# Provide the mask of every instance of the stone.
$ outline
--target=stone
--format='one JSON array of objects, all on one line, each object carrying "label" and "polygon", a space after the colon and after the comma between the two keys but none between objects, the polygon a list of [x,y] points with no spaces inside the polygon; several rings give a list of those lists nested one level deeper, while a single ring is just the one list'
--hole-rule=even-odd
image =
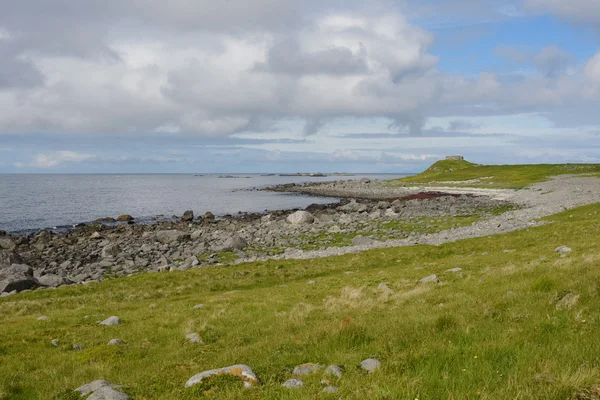
[{"label": "stone", "polygon": [[436,274],[423,278],[418,281],[421,283],[440,283],[439,279],[438,278]]},{"label": "stone", "polygon": [[202,237],[202,236],[204,233],[204,231],[202,230],[195,230],[191,235],[191,239],[195,241]]},{"label": "stone", "polygon": [[343,206],[338,207],[339,212],[340,211],[347,212],[358,212],[361,206],[360,204],[355,201],[357,200],[352,199],[349,203]]},{"label": "stone", "polygon": [[96,239],[94,240],[102,239],[102,237],[100,233],[98,232],[94,232],[90,235],[90,239]]},{"label": "stone", "polygon": [[45,316],[41,316],[36,319],[39,321],[45,321],[49,320],[49,317]]},{"label": "stone", "polygon": [[454,268],[446,270],[446,272],[457,273],[457,272],[461,272],[462,270],[462,268]]},{"label": "stone", "polygon": [[314,216],[310,213],[306,211],[297,211],[287,217],[287,221],[291,224],[293,225],[312,224],[315,220]]},{"label": "stone", "polygon": [[5,230],[1,230],[0,228],[0,236],[6,236],[6,234],[7,234]]},{"label": "stone", "polygon": [[95,221],[98,222],[113,223],[117,221],[114,218],[110,217],[103,217],[105,218],[100,218]]},{"label": "stone", "polygon": [[205,378],[216,375],[230,374],[239,377],[243,382],[245,387],[249,388],[258,384],[258,379],[254,373],[251,368],[246,365],[239,364],[233,366],[216,369],[205,371],[196,375],[192,377],[186,382],[185,387],[190,387],[199,383]]},{"label": "stone", "polygon": [[580,296],[570,292],[564,296],[557,302],[556,307],[557,310],[568,310],[574,307],[578,302],[580,298]]},{"label": "stone", "polygon": [[204,214],[204,220],[211,222],[214,222],[216,219],[215,215],[212,212],[208,211]]},{"label": "stone", "polygon": [[114,243],[106,246],[102,249],[102,258],[114,257],[120,254],[120,247],[118,244]]},{"label": "stone", "polygon": [[247,241],[243,238],[236,234],[234,234],[225,241],[221,248],[223,252],[224,251],[241,250],[247,247],[248,245]]},{"label": "stone", "polygon": [[0,250],[0,268],[5,267],[7,267],[13,264],[23,264],[24,261],[22,259],[19,255],[19,254],[11,250]]},{"label": "stone", "polygon": [[364,237],[364,236],[359,235],[355,237],[354,237],[352,241],[352,246],[368,246],[374,244],[376,241],[368,237]]},{"label": "stone", "polygon": [[79,351],[83,350],[83,347],[81,345],[75,344],[72,347],[72,349],[75,351]]},{"label": "stone", "polygon": [[204,304],[198,304],[194,306],[193,309],[201,309],[205,307]]},{"label": "stone", "polygon": [[342,376],[342,372],[341,368],[337,365],[330,365],[325,369],[324,374],[327,375],[332,375],[338,377],[336,378],[341,378]]},{"label": "stone", "polygon": [[339,388],[335,386],[326,386],[323,390],[324,393],[337,393],[339,390]]},{"label": "stone", "polygon": [[180,271],[184,271],[196,266],[199,265],[200,262],[198,260],[196,256],[191,256],[186,259],[183,265],[182,265],[178,268]]},{"label": "stone", "polygon": [[193,211],[189,210],[187,211],[185,211],[181,219],[185,222],[190,222],[194,220],[194,215]]},{"label": "stone", "polygon": [[261,217],[261,222],[264,223],[268,223],[272,221],[272,217],[269,213],[268,215],[265,215]]},{"label": "stone", "polygon": [[72,284],[73,282],[68,279],[65,278],[54,274],[48,274],[41,276],[37,277],[37,279],[41,285],[48,287],[56,287],[64,285]]},{"label": "stone", "polygon": [[200,337],[197,333],[189,333],[191,334],[186,334],[186,338],[188,342],[193,343],[204,344],[203,340]]},{"label": "stone", "polygon": [[98,324],[106,326],[111,326],[120,325],[121,323],[121,321],[119,317],[115,316],[111,316]]},{"label": "stone", "polygon": [[16,243],[12,240],[9,238],[0,237],[0,249],[8,250],[11,251],[15,249],[16,247]]},{"label": "stone", "polygon": [[191,238],[190,234],[185,233],[177,230],[164,230],[156,232],[156,240],[161,243],[168,244],[190,240]]},{"label": "stone", "polygon": [[380,283],[378,286],[378,290],[380,290],[384,292],[393,292],[393,290],[385,283]]},{"label": "stone", "polygon": [[129,396],[124,393],[117,390],[109,386],[105,386],[96,391],[90,396],[86,400],[132,400]]},{"label": "stone", "polygon": [[81,396],[86,396],[104,387],[112,387],[112,384],[110,382],[103,380],[96,380],[94,381],[79,387],[74,390],[78,392],[79,392]]},{"label": "stone", "polygon": [[135,218],[130,215],[119,215],[117,219],[118,221],[127,222],[135,220],[133,219]]},{"label": "stone", "polygon": [[59,345],[59,341],[58,339],[54,339],[50,342],[54,347],[58,347]]},{"label": "stone", "polygon": [[282,384],[283,387],[288,388],[299,388],[304,386],[304,382],[302,380],[296,379],[290,379],[288,380]]},{"label": "stone", "polygon": [[381,367],[381,362],[376,359],[370,358],[362,361],[360,365],[362,369],[367,371],[368,373],[372,373],[374,372]]},{"label": "stone", "polygon": [[294,368],[293,373],[295,375],[300,376],[304,376],[312,374],[317,372],[323,369],[325,367],[322,365],[311,363],[307,363],[305,364],[299,365]]},{"label": "stone", "polygon": [[117,338],[113,339],[112,339],[106,344],[109,345],[119,345],[124,344],[124,342]]},{"label": "stone", "polygon": [[19,292],[41,286],[40,282],[33,276],[33,271],[30,266],[23,264],[12,264],[11,266],[0,270],[0,293],[16,291]]},{"label": "stone", "polygon": [[567,253],[572,252],[572,249],[566,246],[558,246],[554,251],[558,253]]}]

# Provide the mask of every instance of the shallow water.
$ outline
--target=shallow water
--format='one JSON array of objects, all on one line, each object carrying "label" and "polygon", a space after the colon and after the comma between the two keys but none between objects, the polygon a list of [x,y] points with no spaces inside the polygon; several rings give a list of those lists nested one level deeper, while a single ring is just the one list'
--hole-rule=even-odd
[{"label": "shallow water", "polygon": [[140,222],[148,222],[156,215],[182,215],[185,210],[193,210],[198,216],[210,211],[218,215],[304,207],[313,203],[331,203],[334,199],[251,190],[279,184],[366,178],[375,179],[390,179],[407,175],[378,175],[368,174],[349,177],[327,177],[323,178],[268,176],[241,174],[231,178],[221,178],[217,175],[198,176],[190,174],[148,174],[104,175],[96,174],[44,175],[6,174],[0,176],[0,228],[9,232],[24,232],[48,228],[64,227],[105,217],[116,217],[122,214],[131,214]]}]

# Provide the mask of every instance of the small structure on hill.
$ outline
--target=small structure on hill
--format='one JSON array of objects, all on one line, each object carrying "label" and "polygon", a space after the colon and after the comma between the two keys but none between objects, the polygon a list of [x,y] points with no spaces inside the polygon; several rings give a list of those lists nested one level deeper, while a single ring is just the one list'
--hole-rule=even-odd
[{"label": "small structure on hill", "polygon": [[464,157],[459,155],[455,155],[451,156],[448,156],[447,155],[446,160],[457,161],[464,161]]}]

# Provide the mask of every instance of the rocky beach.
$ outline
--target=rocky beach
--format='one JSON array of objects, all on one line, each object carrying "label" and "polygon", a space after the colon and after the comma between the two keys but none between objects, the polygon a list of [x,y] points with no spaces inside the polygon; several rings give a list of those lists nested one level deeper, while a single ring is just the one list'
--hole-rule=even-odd
[{"label": "rocky beach", "polygon": [[425,244],[436,245],[461,239],[512,231],[540,224],[539,218],[571,208],[600,201],[600,180],[592,177],[561,176],[522,190],[463,188],[436,186],[391,186],[387,181],[361,180],[276,186],[267,190],[343,198],[339,203],[314,204],[302,210],[284,210],[261,214],[228,215],[216,217],[208,210],[199,216],[190,211],[170,221],[153,224],[136,224],[133,216],[108,217],[63,233],[45,231],[24,235],[6,235],[0,236],[0,294],[4,296],[35,289],[86,283],[139,273],[180,271],[217,265],[272,259],[293,258],[302,259],[344,254],[378,248]]}]

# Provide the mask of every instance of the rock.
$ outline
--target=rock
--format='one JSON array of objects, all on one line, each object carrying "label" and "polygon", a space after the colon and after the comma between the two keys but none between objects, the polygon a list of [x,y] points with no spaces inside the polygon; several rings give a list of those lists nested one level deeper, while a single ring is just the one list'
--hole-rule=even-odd
[{"label": "rock", "polygon": [[302,380],[296,379],[290,379],[288,380],[282,384],[283,387],[288,388],[299,388],[304,386],[304,382]]},{"label": "rock", "polygon": [[359,235],[355,237],[354,237],[352,241],[352,246],[368,246],[374,244],[376,241],[368,237],[364,237],[364,236]]},{"label": "rock", "polygon": [[119,345],[124,344],[124,342],[117,338],[113,339],[112,339],[106,344],[109,345]]},{"label": "rock", "polygon": [[99,232],[94,232],[90,235],[90,239],[102,239],[102,237]]},{"label": "rock", "polygon": [[462,268],[454,268],[446,270],[446,272],[457,273],[457,272],[461,272],[462,270]]},{"label": "rock", "polygon": [[37,277],[37,279],[40,283],[42,285],[48,287],[57,287],[59,286],[72,284],[73,282],[68,279],[65,278],[54,274],[48,274],[41,276]]},{"label": "rock", "polygon": [[51,339],[51,343],[54,347],[58,347],[59,345],[59,340],[55,339],[53,339],[52,341]]},{"label": "rock", "polygon": [[120,325],[121,323],[121,321],[119,317],[115,316],[111,316],[98,324],[106,326],[111,326]]},{"label": "rock", "polygon": [[41,316],[36,319],[39,321],[45,321],[49,320],[49,317],[45,316]]},{"label": "rock", "polygon": [[120,247],[118,244],[114,243],[106,246],[102,249],[102,258],[114,257],[118,255],[120,252]]},{"label": "rock", "polygon": [[315,220],[314,216],[310,213],[306,211],[297,211],[287,217],[287,221],[291,224],[295,225],[308,224],[312,224]]},{"label": "rock", "polygon": [[332,375],[338,377],[336,378],[341,378],[342,376],[342,372],[341,368],[337,365],[329,365],[326,369],[324,373],[326,375]]},{"label": "rock", "polygon": [[173,243],[186,241],[191,239],[191,236],[189,234],[176,230],[165,230],[163,231],[158,231],[156,234],[156,240],[161,243],[165,244],[169,244]]},{"label": "rock", "polygon": [[324,368],[324,366],[322,365],[310,363],[306,363],[306,364],[299,365],[294,368],[293,373],[294,375],[303,376],[312,374],[317,372]]},{"label": "rock", "polygon": [[418,282],[422,283],[440,283],[439,279],[438,279],[437,275],[430,275],[430,276],[423,278]]},{"label": "rock", "polygon": [[112,387],[112,384],[110,382],[103,380],[97,380],[95,381],[94,381],[79,387],[74,390],[78,392],[79,392],[81,396],[86,396],[104,387]]},{"label": "rock", "polygon": [[557,310],[568,310],[575,306],[578,302],[580,298],[580,296],[570,292],[557,302],[556,307]]},{"label": "rock", "polygon": [[242,250],[248,246],[248,244],[246,240],[236,234],[234,234],[225,241],[221,248],[222,252],[223,251]]},{"label": "rock", "polygon": [[75,344],[72,347],[72,349],[75,351],[79,351],[83,350],[83,347],[81,345]]},{"label": "rock", "polygon": [[380,283],[378,286],[378,290],[380,290],[384,292],[393,292],[391,288],[385,283]]},{"label": "rock", "polygon": [[572,249],[566,246],[558,246],[554,251],[558,253],[567,253],[572,252]]},{"label": "rock", "polygon": [[337,393],[339,390],[339,388],[335,386],[326,386],[323,390],[324,393]]},{"label": "rock", "polygon": [[191,239],[195,241],[202,237],[203,233],[204,234],[203,230],[195,230],[191,235]]},{"label": "rock", "polygon": [[193,211],[189,210],[187,211],[185,211],[181,219],[185,222],[190,222],[194,220],[194,215]]},{"label": "rock", "polygon": [[200,309],[204,308],[204,304],[198,304],[194,306],[193,309]]},{"label": "rock", "polygon": [[5,230],[1,230],[0,228],[0,236],[6,236],[6,234],[7,234]]},{"label": "rock", "polygon": [[202,339],[201,339],[197,333],[189,333],[191,334],[186,334],[186,339],[191,343],[205,344],[204,343]]},{"label": "rock", "polygon": [[95,391],[92,395],[87,398],[87,400],[132,400],[128,395],[113,388],[108,386],[105,386]]},{"label": "rock", "polygon": [[8,250],[11,251],[15,249],[16,247],[16,243],[12,240],[9,238],[0,237],[0,249]]},{"label": "rock", "polygon": [[372,373],[381,367],[381,363],[378,360],[370,358],[371,359],[366,359],[362,361],[360,365],[362,369],[367,371],[370,373]]},{"label": "rock", "polygon": [[216,219],[215,215],[212,212],[208,211],[204,214],[204,220],[211,222],[214,222]]},{"label": "rock", "polygon": [[15,252],[11,250],[0,250],[0,268],[5,267],[7,267],[13,264],[23,264],[23,259]]},{"label": "rock", "polygon": [[135,219],[130,215],[119,215],[117,219],[118,221],[127,222],[132,221]]},{"label": "rock", "polygon": [[264,223],[268,223],[272,221],[272,217],[269,213],[268,215],[265,215],[261,217],[261,222]]},{"label": "rock", "polygon": [[19,292],[41,286],[39,282],[33,275],[33,271],[30,266],[22,264],[12,264],[11,266],[0,270],[0,293],[16,291]]},{"label": "rock", "polygon": [[185,385],[186,388],[195,385],[199,383],[205,378],[215,375],[219,375],[228,374],[236,376],[240,378],[243,382],[245,387],[251,387],[258,384],[258,380],[251,368],[246,365],[240,364],[232,366],[216,369],[205,371],[190,378]]},{"label": "rock", "polygon": [[355,201],[357,200],[352,199],[349,203],[343,206],[338,207],[339,212],[340,211],[347,212],[358,212],[361,206],[360,204]]},{"label": "rock", "polygon": [[196,256],[191,256],[186,259],[183,265],[182,265],[178,268],[180,271],[184,271],[189,269],[195,266],[199,265],[200,262],[198,260]]},{"label": "rock", "polygon": [[[105,218],[100,218],[95,221],[98,222],[113,223],[117,221],[114,218],[110,217],[103,217]],[[129,217],[128,215],[127,217]]]}]

